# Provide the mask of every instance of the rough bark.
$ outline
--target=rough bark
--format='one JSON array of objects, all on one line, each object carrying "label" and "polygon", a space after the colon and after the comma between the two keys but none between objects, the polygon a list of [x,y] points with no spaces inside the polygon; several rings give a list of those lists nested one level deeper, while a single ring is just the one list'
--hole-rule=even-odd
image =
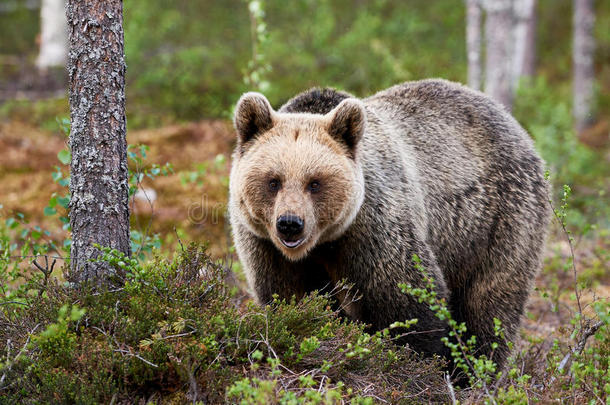
[{"label": "rough bark", "polygon": [[45,69],[55,67],[61,67],[65,66],[68,49],[68,34],[64,0],[43,0],[41,4],[40,15],[41,16],[40,23],[41,28],[40,41],[40,49],[36,64],[39,69]]},{"label": "rough bark", "polygon": [[113,273],[110,267],[102,263],[91,262],[99,253],[94,244],[113,248],[130,255],[128,192],[128,173],[126,152],[125,73],[122,4],[122,0],[68,0],[67,10],[70,45],[68,63],[71,122],[70,146],[72,154],[71,171],[71,182],[70,223],[72,228],[71,281],[79,284],[89,281],[99,285],[104,283]]},{"label": "rough bark", "polygon": [[486,41],[485,86],[485,92],[494,99],[502,104],[510,111],[512,108],[513,94],[511,85],[512,81],[512,66],[513,44],[512,36],[513,30],[513,2],[510,0],[487,0],[483,2],[486,13],[485,31]]},{"label": "rough bark", "polygon": [[594,7],[594,0],[574,0],[573,28],[573,112],[576,130],[579,132],[591,125],[594,121],[593,111],[594,107],[594,52],[595,48],[594,29],[594,22],[595,18]]},{"label": "rough bark", "polygon": [[481,21],[482,11],[478,0],[466,0],[466,39],[467,49],[468,71],[468,85],[475,90],[481,90]]},{"label": "rough bark", "polygon": [[514,43],[513,70],[512,85],[514,91],[518,87],[519,81],[522,77],[531,77],[535,75],[536,36],[536,0],[514,0],[514,16],[515,20],[514,33]]}]

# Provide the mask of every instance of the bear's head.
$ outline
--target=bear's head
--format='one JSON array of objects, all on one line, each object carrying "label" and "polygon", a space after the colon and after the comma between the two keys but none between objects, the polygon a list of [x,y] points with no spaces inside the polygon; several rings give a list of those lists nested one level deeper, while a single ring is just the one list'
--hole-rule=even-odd
[{"label": "bear's head", "polygon": [[303,258],[318,244],[337,239],[353,221],[361,206],[364,196],[364,182],[358,147],[366,126],[366,117],[363,102],[354,98],[347,98],[325,115],[306,113],[284,113],[274,111],[267,99],[259,93],[245,93],[236,106],[234,122],[238,137],[230,179],[230,208],[233,221],[237,220],[257,236],[268,239],[290,260],[296,261]]}]

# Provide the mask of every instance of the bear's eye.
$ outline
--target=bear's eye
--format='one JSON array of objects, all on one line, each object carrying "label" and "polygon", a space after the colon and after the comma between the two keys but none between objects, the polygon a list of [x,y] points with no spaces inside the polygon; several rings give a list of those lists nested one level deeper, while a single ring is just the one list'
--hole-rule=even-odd
[{"label": "bear's eye", "polygon": [[315,193],[319,191],[321,186],[320,187],[320,183],[317,181],[315,180],[308,184],[308,190],[313,193]]},{"label": "bear's eye", "polygon": [[280,187],[280,183],[279,180],[275,179],[273,179],[269,181],[268,186],[270,191],[274,192],[278,191]]}]

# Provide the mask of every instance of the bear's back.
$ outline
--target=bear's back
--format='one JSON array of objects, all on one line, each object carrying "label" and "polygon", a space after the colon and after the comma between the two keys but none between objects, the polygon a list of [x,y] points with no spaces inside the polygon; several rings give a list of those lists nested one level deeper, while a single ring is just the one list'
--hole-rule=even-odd
[{"label": "bear's back", "polygon": [[312,88],[295,96],[283,105],[279,110],[279,112],[286,113],[296,113],[327,114],[343,100],[347,98],[353,97],[351,94],[330,88]]},{"label": "bear's back", "polygon": [[[399,147],[407,163],[416,162],[416,180],[412,177],[406,181],[417,181],[417,190],[423,198],[424,209],[422,213],[427,239],[434,242],[432,247],[442,268],[449,269],[456,263],[467,263],[474,268],[500,240],[507,240],[511,222],[522,224],[518,232],[514,231],[510,238],[519,233],[524,240],[527,234],[535,234],[537,229],[545,229],[548,218],[546,203],[548,199],[548,186],[544,180],[543,163],[536,153],[532,140],[527,133],[502,106],[485,95],[456,83],[438,79],[429,79],[420,81],[403,83],[382,91],[364,100],[367,110],[374,113],[380,124],[368,128],[369,139],[364,148],[365,161],[373,161],[377,172],[381,163],[379,157],[367,152],[381,142],[387,144],[377,147],[382,150]],[[446,274],[449,286],[460,283],[450,274]],[[400,197],[394,194],[392,200],[396,200]]]}]

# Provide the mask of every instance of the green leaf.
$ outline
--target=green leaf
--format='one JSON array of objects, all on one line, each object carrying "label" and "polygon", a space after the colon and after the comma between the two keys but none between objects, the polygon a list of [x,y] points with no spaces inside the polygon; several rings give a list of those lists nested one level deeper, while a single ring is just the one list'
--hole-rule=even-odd
[{"label": "green leaf", "polygon": [[57,167],[58,170],[52,173],[52,177],[53,181],[57,182],[62,179],[63,175],[63,174],[59,169],[59,167]]},{"label": "green leaf", "polygon": [[61,207],[68,209],[70,201],[70,197],[71,196],[67,195],[64,197],[57,197],[57,201]]},{"label": "green leaf", "polygon": [[65,149],[64,149],[60,151],[57,156],[61,163],[65,165],[69,164],[71,160],[71,154],[69,150]]},{"label": "green leaf", "polygon": [[43,212],[45,216],[52,216],[56,214],[57,213],[56,209],[50,206],[46,206],[48,207],[45,207]]}]

